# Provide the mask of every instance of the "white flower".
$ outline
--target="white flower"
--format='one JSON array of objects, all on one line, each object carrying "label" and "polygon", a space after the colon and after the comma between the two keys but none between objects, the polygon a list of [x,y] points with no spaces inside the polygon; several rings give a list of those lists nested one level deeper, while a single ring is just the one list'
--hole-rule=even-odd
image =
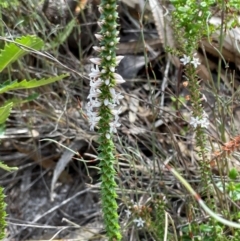
[{"label": "white flower", "polygon": [[116,106],[116,104],[114,103],[109,102],[108,105],[109,108],[113,110]]},{"label": "white flower", "polygon": [[116,133],[117,132],[117,128],[121,126],[121,125],[118,121],[119,118],[116,118],[114,121],[109,123],[110,127],[110,133]]},{"label": "white flower", "polygon": [[194,128],[198,128],[196,127],[199,126],[202,128],[208,128],[209,124],[210,124],[208,118],[208,116],[206,112],[203,112],[203,114],[201,120],[198,116],[196,117],[191,117],[190,126],[191,124]]},{"label": "white flower", "polygon": [[204,119],[200,120],[200,126],[203,128],[208,128],[209,124],[209,122],[207,118],[202,118]]},{"label": "white flower", "polygon": [[103,40],[103,36],[99,34],[95,34],[95,36],[99,41]]},{"label": "white flower", "polygon": [[100,71],[98,66],[97,64],[95,69],[94,67],[92,68],[91,69],[91,74],[90,72],[89,76],[91,80],[96,78],[100,76]]},{"label": "white flower", "polygon": [[116,64],[118,65],[120,62],[124,57],[125,56],[117,56],[116,59]]},{"label": "white flower", "polygon": [[110,69],[110,71],[114,73],[115,71],[115,67],[112,66],[108,69]]},{"label": "white flower", "polygon": [[122,76],[116,73],[114,73],[114,79],[115,77],[116,84],[121,84],[125,82],[125,81],[122,77]]},{"label": "white flower", "polygon": [[194,66],[195,68],[199,67],[197,66],[202,64],[199,62],[199,58],[197,58],[193,57],[193,60],[191,62]]},{"label": "white flower", "polygon": [[137,227],[143,227],[145,222],[141,217],[138,219],[134,219],[133,222],[137,224]]},{"label": "white flower", "polygon": [[100,27],[102,27],[103,24],[105,24],[105,20],[102,20],[97,22]]},{"label": "white flower", "polygon": [[116,110],[112,110],[112,114],[116,117],[117,116],[121,113],[122,108],[121,106],[118,110],[114,109]]},{"label": "white flower", "polygon": [[98,123],[101,117],[96,115],[99,113],[93,112],[89,112],[88,115],[88,119],[90,126],[90,130],[94,130],[94,128]]},{"label": "white flower", "polygon": [[92,100],[90,99],[95,98],[96,98],[100,95],[101,91],[98,89],[96,89],[92,87],[90,88],[90,92],[87,98],[88,99]]},{"label": "white flower", "polygon": [[195,128],[198,126],[199,122],[199,117],[194,118],[196,117],[191,117],[190,125],[191,125]]},{"label": "white flower", "polygon": [[187,63],[190,63],[191,58],[188,56],[187,57],[184,53],[184,57],[179,60],[183,63],[183,65],[189,64]]},{"label": "white flower", "polygon": [[127,218],[129,218],[131,214],[131,211],[129,210],[124,210],[126,214]]},{"label": "white flower", "polygon": [[93,100],[92,98],[87,104],[87,111],[91,111],[94,109],[92,108],[99,107],[101,106],[101,102],[98,101],[98,99]]},{"label": "white flower", "polygon": [[101,48],[97,46],[93,46],[93,49],[97,52],[101,52]]},{"label": "white flower", "polygon": [[113,99],[115,104],[116,103],[118,106],[120,104],[119,100],[123,99],[124,97],[121,93],[117,93]]},{"label": "white flower", "polygon": [[90,85],[91,87],[96,89],[100,87],[103,82],[99,77],[97,80],[93,80],[93,78],[90,82]]},{"label": "white flower", "polygon": [[98,22],[99,27],[102,27],[103,23],[102,21],[98,21],[97,24]]},{"label": "white flower", "polygon": [[99,5],[98,9],[100,13],[103,13],[103,8],[100,6]]},{"label": "white flower", "polygon": [[115,89],[114,88],[110,88],[110,92],[112,96],[114,103],[116,103],[118,106],[120,104],[119,100],[123,99],[125,97],[120,93],[116,93]]},{"label": "white flower", "polygon": [[90,60],[93,64],[100,65],[101,63],[101,58],[90,58]]}]

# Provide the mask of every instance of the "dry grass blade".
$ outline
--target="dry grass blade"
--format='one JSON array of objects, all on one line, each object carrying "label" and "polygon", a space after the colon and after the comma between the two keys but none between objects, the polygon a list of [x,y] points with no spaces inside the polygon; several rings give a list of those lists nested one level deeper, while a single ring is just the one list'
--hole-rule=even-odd
[{"label": "dry grass blade", "polygon": [[86,146],[86,142],[83,140],[74,140],[69,147],[69,148],[64,151],[56,165],[54,169],[53,176],[51,184],[51,190],[50,197],[52,201],[53,199],[53,194],[55,185],[59,177],[63,171],[72,159],[72,158],[76,153],[79,149],[82,149],[82,147]]},{"label": "dry grass blade", "polygon": [[[169,14],[169,12],[168,7],[165,6],[158,1],[156,0],[149,0],[150,7],[153,15],[154,20],[160,40],[163,46],[166,47],[175,48],[176,46],[172,28],[170,24],[171,20]],[[180,63],[178,59],[175,57],[169,54],[169,58],[170,58],[172,63],[177,67],[179,67]]]}]

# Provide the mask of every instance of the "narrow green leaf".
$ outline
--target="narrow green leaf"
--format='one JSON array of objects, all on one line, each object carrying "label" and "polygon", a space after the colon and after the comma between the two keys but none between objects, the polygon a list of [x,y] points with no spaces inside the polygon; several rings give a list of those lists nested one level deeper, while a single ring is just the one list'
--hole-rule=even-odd
[{"label": "narrow green leaf", "polygon": [[2,107],[0,107],[0,125],[6,122],[6,121],[9,116],[13,105],[12,103],[9,103],[5,105]]},{"label": "narrow green leaf", "polygon": [[7,85],[0,87],[0,94],[4,93],[5,92],[20,89],[27,89],[39,87],[44,85],[52,83],[60,80],[68,76],[68,74],[64,74],[59,76],[53,77],[51,77],[47,79],[42,79],[38,80],[34,79],[28,81],[26,80],[22,80],[21,82],[15,81],[12,82],[8,85]]},{"label": "narrow green leaf", "polygon": [[72,19],[67,25],[68,26],[65,26],[63,31],[59,32],[57,36],[50,42],[49,46],[44,49],[46,50],[53,49],[64,43],[69,36],[73,29],[76,25],[76,19]]},{"label": "narrow green leaf", "polygon": [[15,40],[15,43],[6,43],[6,44],[2,50],[0,52],[0,72],[10,64],[14,62],[20,58],[21,57],[28,53],[27,49],[24,49],[23,46],[37,50],[41,49],[43,45],[43,41],[38,37],[37,36],[27,35]]}]

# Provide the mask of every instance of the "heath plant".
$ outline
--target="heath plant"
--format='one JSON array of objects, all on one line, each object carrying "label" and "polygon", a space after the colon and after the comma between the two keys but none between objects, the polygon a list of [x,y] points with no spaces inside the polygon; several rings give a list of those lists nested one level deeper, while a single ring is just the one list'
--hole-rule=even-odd
[{"label": "heath plant", "polygon": [[[213,219],[209,220],[204,228],[201,228],[198,223],[195,227],[193,223],[192,228],[198,227],[199,237],[201,238],[201,232],[209,233],[209,231],[219,238],[223,232],[223,229],[217,224],[216,220],[228,226],[239,228],[240,224],[225,220],[219,220],[223,218],[217,215],[212,210],[217,211],[216,204],[211,196],[212,176],[208,158],[209,154],[209,149],[207,146],[207,134],[206,130],[210,126],[209,117],[203,107],[203,102],[207,101],[201,90],[201,80],[198,74],[199,67],[201,63],[197,53],[203,39],[208,39],[210,42],[210,37],[217,28],[209,24],[209,20],[212,16],[212,12],[213,6],[224,14],[230,11],[236,10],[236,2],[226,1],[215,1],[211,0],[207,1],[195,1],[189,0],[185,1],[181,0],[171,0],[175,10],[170,13],[173,21],[173,28],[178,48],[176,52],[180,58],[180,61],[183,67],[183,77],[185,81],[184,85],[185,85],[189,92],[188,99],[191,105],[191,115],[189,123],[195,137],[201,175],[201,186],[207,197],[206,203],[211,209],[208,208],[198,194],[183,179],[176,171],[169,167],[173,173],[181,182],[188,189],[203,208]],[[222,18],[222,24],[218,29],[220,33],[219,40],[219,47],[218,51],[220,55],[218,66],[217,86],[214,86],[213,89],[218,89],[215,93],[216,97],[220,87],[220,75],[223,61],[221,53],[225,30],[237,25],[236,17],[233,13],[231,17],[232,18],[231,25],[229,25],[229,19]],[[228,214],[227,217],[232,216]]]},{"label": "heath plant", "polygon": [[125,82],[121,76],[115,72],[117,64],[122,60],[123,56],[116,56],[116,46],[119,41],[117,26],[118,26],[117,21],[118,16],[117,9],[117,2],[114,0],[102,0],[99,9],[101,15],[98,23],[101,29],[99,33],[95,35],[99,42],[99,46],[95,46],[93,49],[99,53],[99,57],[91,59],[91,61],[94,65],[89,76],[90,76],[90,92],[88,96],[87,114],[91,130],[98,129],[99,137],[99,145],[98,149],[99,153],[98,158],[100,162],[101,182],[101,196],[103,216],[108,239],[112,241],[115,240],[121,240],[121,236],[118,213],[118,205],[116,200],[117,196],[116,192],[115,171],[114,166],[116,163],[115,147],[113,141],[113,136],[117,133],[117,129],[120,125],[119,120],[119,115],[122,111],[118,106],[120,100],[124,97],[114,88],[119,84]]}]

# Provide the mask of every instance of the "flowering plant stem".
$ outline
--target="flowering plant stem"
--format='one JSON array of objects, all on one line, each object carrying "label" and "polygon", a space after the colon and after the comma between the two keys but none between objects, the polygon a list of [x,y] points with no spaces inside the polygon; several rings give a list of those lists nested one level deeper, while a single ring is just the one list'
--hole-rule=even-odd
[{"label": "flowering plant stem", "polygon": [[123,98],[122,94],[116,92],[115,87],[118,84],[125,82],[119,74],[115,73],[115,68],[123,57],[121,56],[116,56],[116,46],[119,40],[118,36],[117,23],[118,14],[116,10],[117,8],[117,4],[115,0],[102,0],[99,9],[101,15],[98,24],[100,25],[101,29],[99,33],[95,35],[100,42],[99,46],[95,46],[94,49],[99,53],[99,57],[91,59],[92,63],[96,65],[96,68],[92,68],[90,75],[90,93],[88,96],[89,101],[87,107],[87,114],[91,130],[98,126],[99,140],[99,153],[98,158],[100,162],[101,184],[101,196],[103,216],[107,234],[109,240],[113,241],[121,240],[120,227],[118,221],[118,215],[117,211],[118,207],[116,200],[117,196],[115,189],[117,185],[115,181],[115,172],[114,165],[116,161],[115,152],[115,147],[113,141],[113,134],[117,132],[116,128],[120,126],[119,122],[119,117],[120,109],[115,109],[119,103],[119,100]]}]

